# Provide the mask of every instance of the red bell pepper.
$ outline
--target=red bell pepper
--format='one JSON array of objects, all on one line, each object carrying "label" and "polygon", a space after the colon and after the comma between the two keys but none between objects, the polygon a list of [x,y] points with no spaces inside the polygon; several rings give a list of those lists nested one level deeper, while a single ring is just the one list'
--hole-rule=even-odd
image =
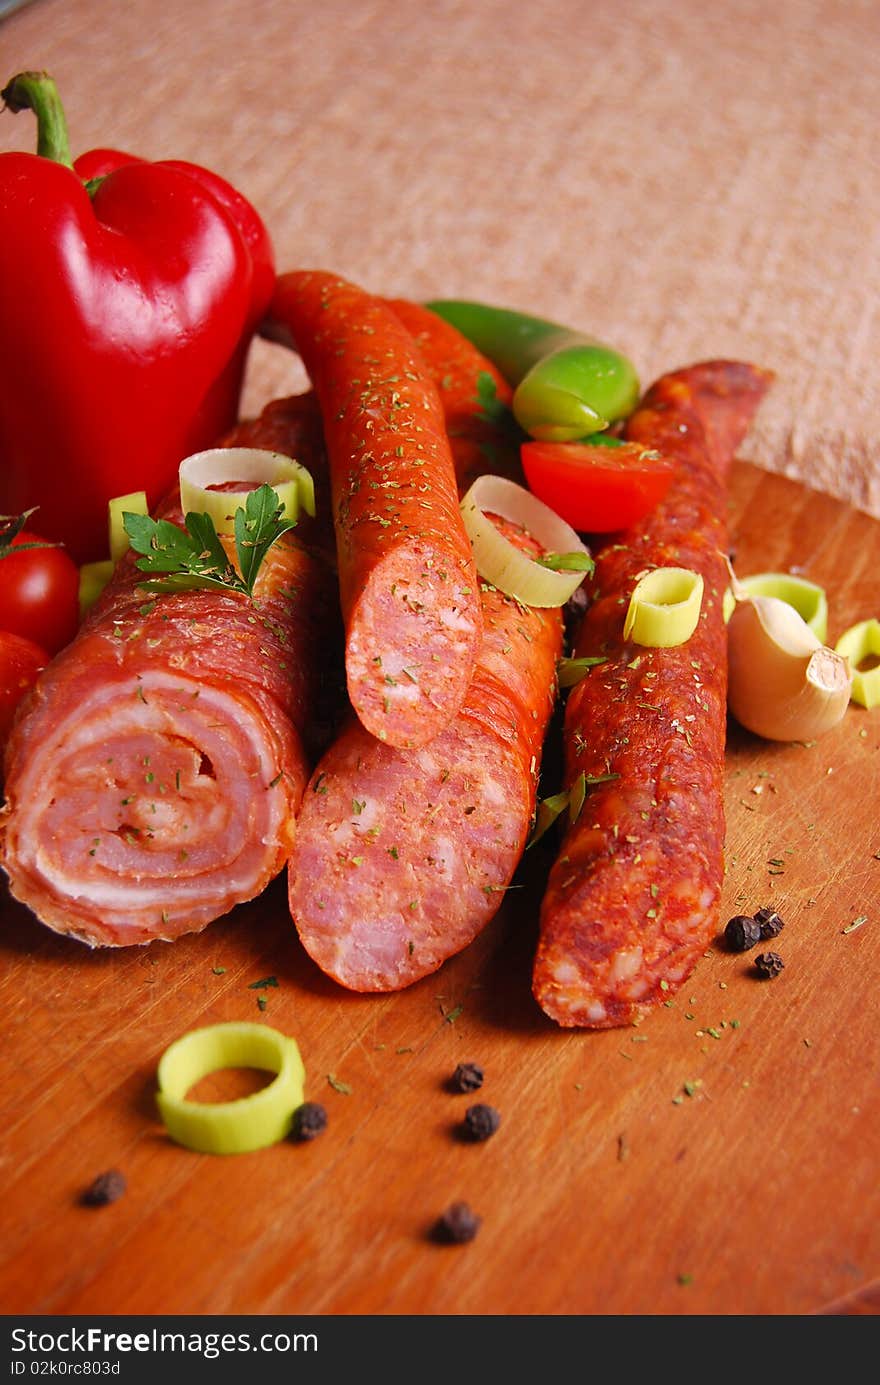
[{"label": "red bell pepper", "polygon": [[52,78],[40,72],[16,76],[1,94],[8,110],[33,109],[38,120],[38,152],[0,154],[0,329],[5,347],[0,385],[0,513],[15,514],[37,506],[40,533],[65,544],[78,562],[104,557],[107,544],[107,500],[143,488],[152,507],[173,484],[182,457],[212,444],[235,422],[247,349],[274,288],[274,255],[268,233],[254,209],[223,178],[197,166],[177,161],[147,162],[113,150],[95,150],[71,162],[63,113]]}]

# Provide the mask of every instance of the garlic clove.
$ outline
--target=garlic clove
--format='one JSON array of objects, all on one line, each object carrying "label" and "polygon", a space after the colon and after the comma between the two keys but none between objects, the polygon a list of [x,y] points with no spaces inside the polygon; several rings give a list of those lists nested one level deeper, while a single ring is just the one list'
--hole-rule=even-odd
[{"label": "garlic clove", "polygon": [[748,730],[768,740],[789,741],[815,738],[841,721],[849,701],[852,677],[847,660],[822,644],[800,615],[780,598],[757,596],[739,599],[728,624],[728,704],[731,714]]},{"label": "garlic clove", "polygon": [[769,596],[755,596],[748,599],[769,639],[782,650],[794,657],[805,657],[821,647],[821,642],[799,614],[791,605],[780,598]]}]

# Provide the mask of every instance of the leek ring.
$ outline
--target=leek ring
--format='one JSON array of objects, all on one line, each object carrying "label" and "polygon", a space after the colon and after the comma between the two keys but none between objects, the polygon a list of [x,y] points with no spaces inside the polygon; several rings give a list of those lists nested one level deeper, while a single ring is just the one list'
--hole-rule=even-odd
[{"label": "leek ring", "polygon": [[[244,1022],[219,1024],[191,1031],[170,1045],[159,1062],[157,1102],[161,1118],[171,1138],[190,1150],[203,1153],[226,1154],[253,1151],[278,1142],[290,1132],[294,1112],[303,1101],[304,1069],[297,1042],[269,1026]],[[275,1080],[249,1096],[219,1104],[187,1100],[186,1093],[207,1074],[227,1067],[251,1067],[276,1073]]]}]

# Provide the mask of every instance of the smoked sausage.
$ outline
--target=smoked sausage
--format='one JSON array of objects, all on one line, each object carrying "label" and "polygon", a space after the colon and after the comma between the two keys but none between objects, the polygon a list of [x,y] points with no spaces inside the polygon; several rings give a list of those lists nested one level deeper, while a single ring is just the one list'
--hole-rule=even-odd
[{"label": "smoked sausage", "polygon": [[[723,870],[723,779],[726,718],[726,641],[721,602],[726,585],[726,473],[769,382],[768,374],[746,364],[715,360],[664,377],[653,386],[627,425],[625,436],[647,448],[656,448],[678,464],[678,473],[664,501],[633,530],[609,537],[595,554],[597,568],[586,586],[591,602],[578,632],[573,657],[602,658],[570,693],[565,716],[566,785],[571,787],[582,773],[588,791],[579,815],[564,837],[542,904],[533,989],[539,1004],[560,1026],[600,1028],[626,1024],[646,1008],[673,995],[687,977],[715,931]],[[643,572],[658,566],[684,567],[701,573],[706,584],[701,616],[692,639],[677,648],[642,648],[622,637],[630,592]]]}]

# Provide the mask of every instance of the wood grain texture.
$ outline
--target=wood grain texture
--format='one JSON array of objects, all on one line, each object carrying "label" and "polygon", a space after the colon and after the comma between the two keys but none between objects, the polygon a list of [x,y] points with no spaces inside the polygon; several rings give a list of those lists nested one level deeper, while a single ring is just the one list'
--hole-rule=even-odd
[{"label": "wood grain texture", "polygon": [[[637,1028],[590,1034],[558,1031],[538,1010],[528,990],[540,884],[550,859],[537,848],[496,920],[474,945],[433,977],[394,997],[359,997],[342,992],[319,974],[296,943],[281,884],[196,937],[124,952],[93,952],[50,933],[0,895],[0,1159],[4,1188],[0,1250],[0,1310],[10,1313],[794,1314],[876,1312],[880,1249],[877,1162],[879,1040],[875,1016],[880,892],[880,713],[851,709],[841,727],[813,746],[773,746],[731,729],[727,772],[728,872],[722,917],[773,903],[787,923],[777,945],[787,967],[772,983],[754,979],[748,959],[712,946],[682,993]],[[170,1144],[156,1118],[153,1097],[157,1059],[170,1041],[199,1023],[260,1018],[299,1038],[308,1072],[307,1095],[327,1104],[330,1128],[314,1143],[225,1158],[194,1155]],[[794,564],[829,590],[832,638],[877,607],[878,522],[828,497],[741,463],[734,476],[732,528],[740,573]],[[482,1097],[502,1111],[502,1129],[485,1145],[464,1145],[454,1134],[468,1100],[444,1089],[455,1063],[470,1058],[486,1067]],[[438,1247],[427,1234],[438,1213],[462,1197],[485,1219],[471,1246]],[[112,1206],[87,1210],[77,1199],[96,1174],[112,1166],[127,1174],[128,1192]],[[279,988],[257,993],[249,984],[272,973]],[[327,1084],[331,1073],[351,1085],[347,1096]],[[869,921],[849,935],[842,930],[862,913]]]}]

